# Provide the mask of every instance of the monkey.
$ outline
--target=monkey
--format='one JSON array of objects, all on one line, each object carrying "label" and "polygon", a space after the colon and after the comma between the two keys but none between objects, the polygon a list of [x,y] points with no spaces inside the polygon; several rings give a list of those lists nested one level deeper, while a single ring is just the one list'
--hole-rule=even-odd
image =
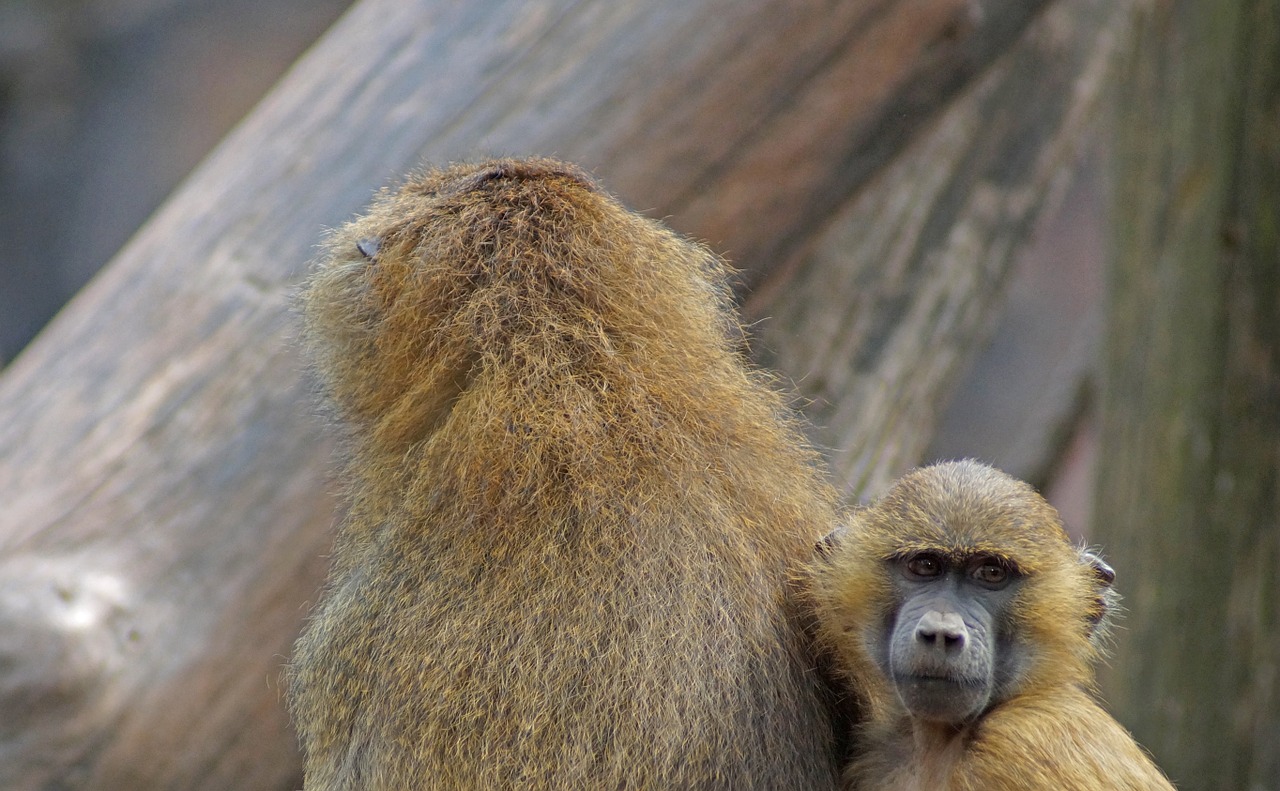
[{"label": "monkey", "polygon": [[1096,552],[1074,548],[1055,509],[1027,484],[979,462],[968,460],[926,466],[903,475],[880,500],[851,512],[848,524],[821,543],[806,576],[817,650],[827,656],[858,705],[861,717],[843,782],[849,791],[1077,791],[1174,789],[1149,756],[1097,700],[1092,668],[1101,650],[1099,636],[1116,604],[1112,587],[1114,572]]},{"label": "monkey", "polygon": [[305,789],[836,789],[840,780],[829,692],[815,673],[799,611],[797,577],[816,540],[837,523],[838,498],[776,379],[746,362],[726,263],[703,246],[625,208],[579,167],[549,159],[504,159],[428,170],[381,194],[363,217],[332,233],[300,291],[301,339],[339,436],[343,508],[328,579],[287,667],[287,697],[304,756]]}]

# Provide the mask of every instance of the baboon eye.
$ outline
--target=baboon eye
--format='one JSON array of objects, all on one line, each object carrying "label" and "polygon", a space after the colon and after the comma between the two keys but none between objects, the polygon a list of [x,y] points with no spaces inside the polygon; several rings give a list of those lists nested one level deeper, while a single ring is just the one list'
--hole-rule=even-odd
[{"label": "baboon eye", "polygon": [[987,585],[1000,585],[1007,581],[1009,574],[1008,569],[994,561],[988,561],[981,564],[975,568],[972,574],[975,579]]},{"label": "baboon eye", "polygon": [[376,238],[362,238],[356,242],[357,250],[366,258],[371,260],[375,258],[380,248],[380,240]]},{"label": "baboon eye", "polygon": [[920,554],[909,559],[905,564],[907,571],[914,576],[928,578],[937,576],[941,573],[943,565],[941,559],[931,554]]}]

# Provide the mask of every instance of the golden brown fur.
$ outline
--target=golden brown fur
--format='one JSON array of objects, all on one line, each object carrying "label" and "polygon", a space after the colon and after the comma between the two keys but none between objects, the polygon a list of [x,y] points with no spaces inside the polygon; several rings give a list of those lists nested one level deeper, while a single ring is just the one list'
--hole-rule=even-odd
[{"label": "golden brown fur", "polygon": [[[846,788],[862,791],[1076,791],[1173,789],[1133,738],[1103,710],[1094,698],[1092,665],[1098,652],[1091,634],[1105,604],[1091,554],[1082,554],[1070,544],[1055,510],[1027,485],[977,462],[956,462],[916,470],[899,480],[884,498],[854,515],[848,530],[834,538],[812,570],[811,581],[820,641],[865,712],[867,720],[858,732],[858,753],[846,773]],[[996,689],[989,707],[972,721],[947,725],[911,715],[884,668],[886,635],[897,629],[893,560],[918,551],[935,551],[954,557],[995,557],[1022,571],[998,650],[1015,659],[1016,676]]]},{"label": "golden brown fur", "polygon": [[835,497],[768,379],[746,368],[736,349],[724,264],[705,250],[622,208],[573,167],[548,160],[506,161],[429,172],[375,202],[368,215],[334,234],[303,295],[307,341],[330,402],[348,429],[349,508],[337,541],[329,587],[298,643],[290,674],[291,706],[305,753],[307,789],[822,789],[836,786],[830,717],[803,647],[787,580],[835,518]]}]

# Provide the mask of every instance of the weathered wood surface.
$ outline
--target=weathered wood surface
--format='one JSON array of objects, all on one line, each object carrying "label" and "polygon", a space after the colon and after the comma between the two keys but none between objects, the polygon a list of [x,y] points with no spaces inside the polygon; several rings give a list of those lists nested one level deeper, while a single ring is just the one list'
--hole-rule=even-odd
[{"label": "weathered wood surface", "polygon": [[[764,317],[761,343],[787,376],[801,383],[850,359],[824,388],[819,412],[842,479],[852,492],[909,465],[961,360],[982,335],[1004,270],[1090,105],[1118,3],[994,1],[980,7],[963,0],[869,0],[828,7],[778,0],[433,3],[426,0],[364,0],[339,22],[0,379],[0,788],[285,788],[298,784],[298,764],[278,690],[279,669],[321,580],[334,503],[327,493],[328,450],[292,348],[287,299],[321,231],[356,212],[374,189],[419,163],[497,154],[555,154],[589,166],[630,205],[663,217],[728,253],[757,287],[747,313]],[[817,332],[824,310],[835,325],[867,321],[870,329]],[[881,423],[855,422],[880,402]]]},{"label": "weathered wood surface", "polygon": [[1015,255],[1021,250],[1052,186],[1071,160],[1104,93],[1119,39],[1129,18],[1129,4],[1087,1],[1056,4],[1039,18],[1013,47],[832,218],[824,230],[745,304],[748,317],[772,315],[761,331],[765,362],[793,377],[839,484],[850,497],[877,491],[921,459],[950,390],[994,322]]},{"label": "weathered wood surface", "polygon": [[1280,264],[1280,1],[1238,0],[1213,4],[1176,0],[1148,6],[1137,26],[1132,58],[1123,70],[1114,144],[1116,197],[1115,259],[1111,262],[1096,530],[1118,568],[1129,614],[1105,688],[1116,710],[1182,789],[1280,789]]}]

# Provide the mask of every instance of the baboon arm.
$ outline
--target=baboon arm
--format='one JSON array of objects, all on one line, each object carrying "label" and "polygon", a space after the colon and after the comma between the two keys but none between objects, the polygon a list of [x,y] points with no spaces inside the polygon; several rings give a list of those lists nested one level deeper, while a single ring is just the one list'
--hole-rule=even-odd
[{"label": "baboon arm", "polygon": [[953,786],[959,791],[1008,791],[1034,789],[1059,789],[1063,791],[1173,791],[1173,786],[1134,738],[1087,694],[1077,689],[1065,693],[1007,704],[1007,711],[992,712],[983,722],[963,772],[963,781]]}]

